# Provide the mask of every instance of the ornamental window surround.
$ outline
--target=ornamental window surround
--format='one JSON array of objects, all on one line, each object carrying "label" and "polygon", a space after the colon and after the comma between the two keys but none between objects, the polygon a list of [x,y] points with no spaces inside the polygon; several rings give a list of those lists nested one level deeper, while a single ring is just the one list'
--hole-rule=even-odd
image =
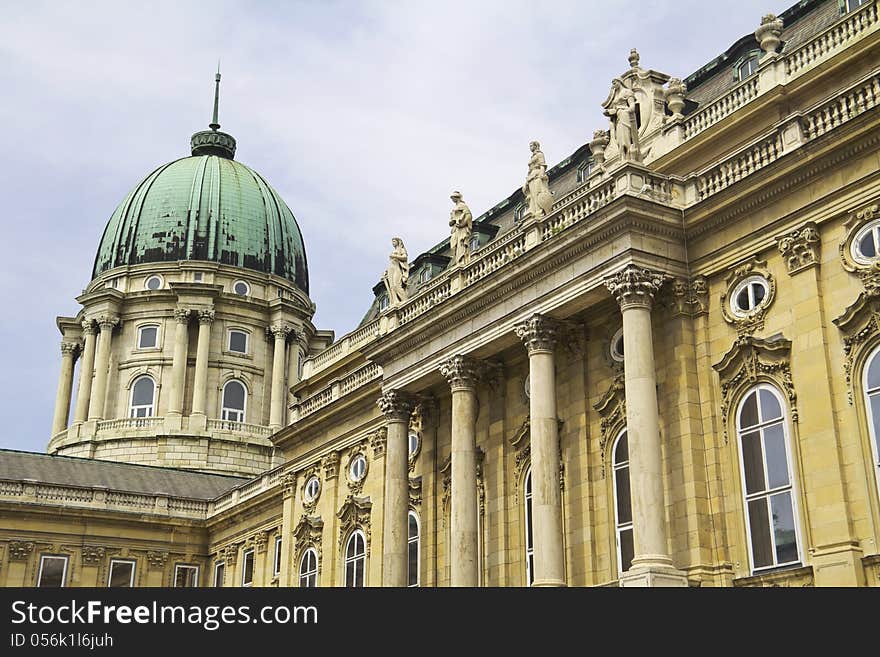
[{"label": "ornamental window surround", "polygon": [[69,558],[63,555],[41,555],[37,583],[37,587],[46,588],[60,588],[66,586],[66,580]]},{"label": "ornamental window surround", "polygon": [[367,468],[367,461],[363,454],[356,454],[352,459],[349,468],[349,475],[352,481],[356,482],[360,481],[365,477]]},{"label": "ornamental window surround", "polygon": [[420,445],[420,438],[418,433],[414,431],[410,431],[408,435],[408,456],[411,458],[416,455],[419,449]]},{"label": "ornamental window surround", "polygon": [[420,555],[420,525],[417,514],[411,509],[408,514],[408,537],[407,541],[408,561],[408,572],[407,587],[419,587]]},{"label": "ornamental window surround", "polygon": [[533,531],[532,479],[531,469],[529,468],[526,473],[524,485],[524,504],[525,538],[524,542],[525,550],[526,578],[526,585],[531,586],[534,581],[534,554]]},{"label": "ornamental window surround", "polygon": [[131,390],[129,413],[129,417],[134,418],[142,418],[154,416],[155,406],[155,396],[156,388],[154,380],[148,375],[144,375],[137,378],[133,384]]},{"label": "ornamental window surround", "polygon": [[174,582],[173,586],[177,588],[190,588],[197,587],[199,582],[199,567],[195,565],[181,564],[175,564],[174,577]]},{"label": "ornamental window surround", "polygon": [[876,347],[867,359],[863,377],[863,386],[871,447],[875,477],[875,482],[878,487],[878,493],[880,493],[880,347]]},{"label": "ornamental window surround", "polygon": [[137,330],[137,349],[158,349],[158,338],[159,326],[156,324],[140,325]]},{"label": "ornamental window surround", "polygon": [[627,432],[625,428],[616,438],[612,451],[613,487],[614,492],[616,541],[618,572],[622,574],[630,569],[634,555],[633,528]]},{"label": "ornamental window surround", "polygon": [[299,574],[299,586],[303,588],[312,588],[317,587],[318,563],[317,553],[314,547],[310,547],[305,550],[302,556],[300,563]]},{"label": "ornamental window surround", "polygon": [[356,529],[350,536],[346,544],[344,570],[344,586],[349,587],[364,587],[364,582],[366,559],[366,543],[364,534],[361,529]]},{"label": "ornamental window surround", "polygon": [[108,578],[108,587],[112,587],[129,588],[134,587],[134,579],[136,567],[136,562],[133,560],[111,559]]},{"label": "ornamental window surround", "polygon": [[880,219],[869,222],[858,231],[853,238],[850,245],[851,254],[854,260],[860,264],[869,265],[880,260]]},{"label": "ornamental window surround", "polygon": [[613,336],[610,342],[609,347],[610,355],[613,361],[620,363],[624,363],[624,347],[623,330],[621,327]]},{"label": "ornamental window surround", "polygon": [[736,417],[737,434],[739,447],[741,480],[743,491],[750,564],[752,573],[785,566],[796,565],[801,562],[797,504],[794,485],[787,422],[787,414],[782,397],[775,387],[767,384],[759,384],[746,392],[739,404]]},{"label": "ornamental window surround", "polygon": [[316,501],[320,493],[320,481],[318,477],[313,475],[306,483],[304,487],[304,495],[305,501],[310,502]]},{"label": "ornamental window surround", "polygon": [[770,294],[770,285],[766,278],[760,275],[752,275],[742,280],[734,289],[731,295],[730,304],[731,312],[738,317],[746,317],[766,304]]},{"label": "ornamental window surround", "polygon": [[222,394],[221,419],[236,422],[245,422],[247,397],[247,390],[244,384],[240,381],[236,379],[230,379],[223,387]]}]

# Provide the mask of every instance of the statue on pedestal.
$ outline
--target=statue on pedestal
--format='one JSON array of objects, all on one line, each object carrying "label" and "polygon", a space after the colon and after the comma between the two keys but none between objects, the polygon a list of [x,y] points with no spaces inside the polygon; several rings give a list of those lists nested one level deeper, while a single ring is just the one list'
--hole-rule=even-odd
[{"label": "statue on pedestal", "polygon": [[552,194],[549,188],[549,178],[546,172],[547,168],[546,161],[543,153],[540,149],[540,143],[533,140],[530,144],[531,155],[528,165],[527,179],[522,189],[529,212],[534,218],[539,220],[550,213],[553,201]]},{"label": "statue on pedestal", "polygon": [[408,279],[409,270],[408,255],[402,240],[395,236],[392,241],[393,250],[389,257],[389,265],[381,278],[388,292],[389,307],[396,306],[406,300],[406,287]]},{"label": "statue on pedestal", "polygon": [[610,118],[612,126],[612,134],[622,161],[641,162],[638,139],[637,102],[635,93],[619,78],[615,78],[612,82],[612,89],[609,97],[603,105],[604,109],[604,114]]},{"label": "statue on pedestal", "polygon": [[470,257],[470,242],[472,234],[473,218],[470,210],[463,200],[460,192],[454,191],[450,198],[455,203],[450,215],[449,225],[451,229],[450,248],[452,255],[451,266],[462,266],[468,264]]}]

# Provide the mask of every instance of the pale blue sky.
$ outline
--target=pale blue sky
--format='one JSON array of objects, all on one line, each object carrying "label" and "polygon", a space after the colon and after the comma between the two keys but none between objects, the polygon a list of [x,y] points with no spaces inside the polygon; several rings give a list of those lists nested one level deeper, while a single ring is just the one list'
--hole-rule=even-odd
[{"label": "pale blue sky", "polygon": [[531,139],[539,139],[551,166],[567,156],[607,124],[600,111],[613,77],[625,71],[630,47],[639,48],[642,66],[684,78],[756,28],[765,12],[779,13],[793,3],[768,0],[563,1],[371,2],[51,2],[0,0],[0,121],[3,151],[0,160],[0,198],[5,252],[0,263],[0,301],[6,313],[0,327],[0,355],[6,371],[0,382],[0,406],[5,430],[0,447],[43,451],[49,437],[60,358],[55,316],[77,313],[76,297],[89,281],[96,248],[107,219],[131,187],[156,166],[187,154],[190,134],[209,123],[216,59],[222,59],[220,124],[238,140],[237,159],[261,172],[294,210],[306,243],[317,326],[344,334],[355,326],[372,301],[371,290],[385,266],[391,236],[401,235],[412,258],[446,236],[450,190],[461,189],[476,217],[522,185]]}]

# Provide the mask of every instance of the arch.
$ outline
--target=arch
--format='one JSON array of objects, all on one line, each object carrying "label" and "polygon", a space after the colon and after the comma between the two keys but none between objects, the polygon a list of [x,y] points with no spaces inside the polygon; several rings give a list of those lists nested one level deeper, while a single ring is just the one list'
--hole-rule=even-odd
[{"label": "arch", "polygon": [[802,563],[797,491],[794,475],[792,447],[790,443],[789,412],[785,397],[776,386],[766,382],[760,382],[744,391],[736,406],[735,424],[740,475],[743,497],[745,526],[751,573]]},{"label": "arch", "polygon": [[234,378],[227,381],[223,386],[221,394],[221,419],[238,422],[245,422],[247,406],[248,389],[244,382],[239,379]]},{"label": "arch", "polygon": [[627,428],[622,428],[612,442],[611,457],[614,510],[615,539],[618,569],[618,573],[629,571],[634,555],[633,528],[633,519],[631,498]]},{"label": "arch", "polygon": [[349,587],[363,587],[365,581],[366,559],[366,538],[364,532],[359,528],[355,528],[351,533],[346,541],[343,557],[344,563],[344,586]]},{"label": "arch", "polygon": [[152,417],[155,412],[156,384],[152,377],[148,375],[142,375],[135,379],[131,387],[129,410],[129,417],[135,418]]},{"label": "arch", "polygon": [[421,534],[420,527],[420,523],[417,512],[411,508],[408,513],[407,542],[408,570],[407,586],[412,587],[416,587],[420,585],[420,551],[421,545],[420,538]]},{"label": "arch", "polygon": [[314,546],[309,546],[303,552],[299,561],[299,574],[298,581],[300,587],[309,588],[317,587],[317,582],[319,566],[318,553]]},{"label": "arch", "polygon": [[531,586],[534,581],[534,551],[533,528],[532,484],[532,476],[530,465],[526,470],[523,482],[524,498],[524,539],[523,543],[525,551],[526,579],[526,585]]}]

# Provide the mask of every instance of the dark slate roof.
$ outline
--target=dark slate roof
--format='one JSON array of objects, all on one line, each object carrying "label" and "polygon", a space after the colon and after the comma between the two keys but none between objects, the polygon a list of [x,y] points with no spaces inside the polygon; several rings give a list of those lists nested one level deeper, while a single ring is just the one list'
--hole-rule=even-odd
[{"label": "dark slate roof", "polygon": [[102,486],[112,490],[149,494],[163,494],[174,497],[209,500],[249,480],[243,478],[162,467],[121,463],[109,461],[0,449],[0,479],[20,481],[30,479],[42,483],[83,487]]}]

